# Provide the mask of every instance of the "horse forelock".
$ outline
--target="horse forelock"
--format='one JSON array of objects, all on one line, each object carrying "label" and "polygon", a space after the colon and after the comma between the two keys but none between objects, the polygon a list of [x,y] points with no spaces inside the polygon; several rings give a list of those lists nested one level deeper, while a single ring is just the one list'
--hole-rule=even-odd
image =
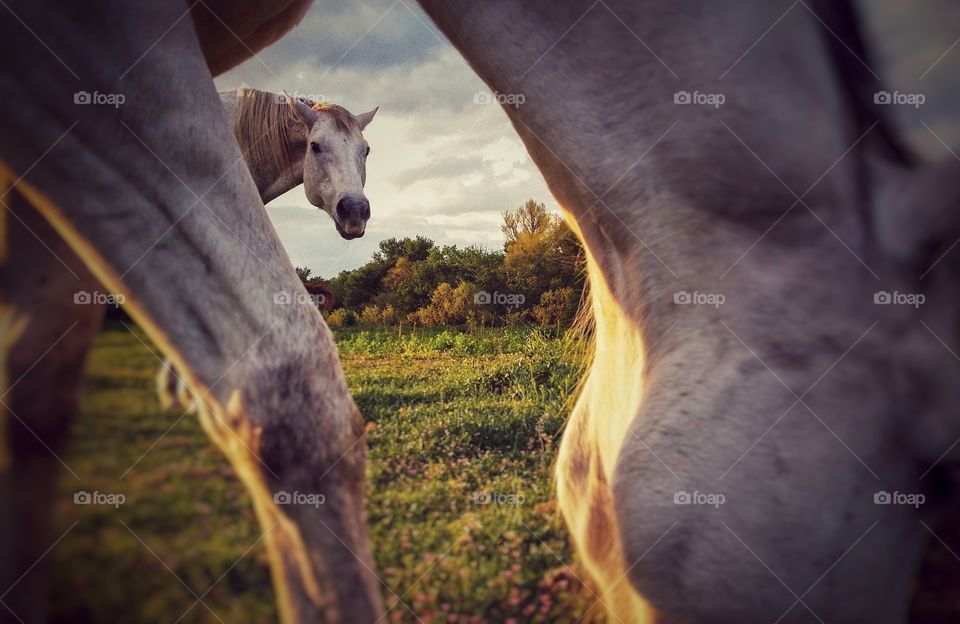
[{"label": "horse forelock", "polygon": [[297,122],[290,107],[283,102],[278,94],[242,87],[237,91],[237,100],[234,129],[235,135],[245,159],[249,163],[272,161],[282,172],[292,166],[296,159],[292,152],[291,129]]},{"label": "horse forelock", "polygon": [[342,106],[328,102],[317,102],[312,104],[311,108],[316,111],[330,115],[334,120],[338,129],[344,132],[348,132],[354,127],[358,127],[358,122],[355,116]]}]

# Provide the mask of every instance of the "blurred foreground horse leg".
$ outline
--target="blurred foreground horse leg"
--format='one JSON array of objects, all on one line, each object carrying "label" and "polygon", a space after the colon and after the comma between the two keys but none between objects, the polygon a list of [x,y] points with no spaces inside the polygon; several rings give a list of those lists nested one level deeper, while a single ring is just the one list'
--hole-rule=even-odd
[{"label": "blurred foreground horse leg", "polygon": [[65,468],[61,462],[69,430],[78,407],[86,353],[102,320],[104,305],[97,302],[97,281],[62,239],[19,194],[8,186],[2,190],[4,255],[0,261],[0,303],[6,359],[0,402],[0,494],[7,503],[0,510],[0,587],[4,607],[0,607],[0,621],[16,621],[11,612],[30,623],[45,619],[48,589],[44,583],[48,561],[42,556],[58,536],[51,531],[51,506],[57,495],[57,484]]},{"label": "blurred foreground horse leg", "polygon": [[[286,622],[374,621],[382,609],[366,532],[363,499],[365,449],[362,422],[346,388],[331,335],[313,305],[277,305],[271,293],[300,289],[299,281],[272,227],[233,138],[184,3],[158,0],[134,3],[108,0],[84,4],[26,1],[10,2],[8,11],[0,12],[0,57],[11,60],[0,71],[0,91],[30,96],[0,103],[0,157],[3,179],[62,237],[106,290],[125,296],[125,308],[176,367],[190,389],[205,430],[225,454],[249,492],[264,533],[282,618]],[[16,507],[17,490],[7,490],[3,507]],[[301,493],[289,505],[282,492]],[[19,340],[32,337],[23,329]]]}]

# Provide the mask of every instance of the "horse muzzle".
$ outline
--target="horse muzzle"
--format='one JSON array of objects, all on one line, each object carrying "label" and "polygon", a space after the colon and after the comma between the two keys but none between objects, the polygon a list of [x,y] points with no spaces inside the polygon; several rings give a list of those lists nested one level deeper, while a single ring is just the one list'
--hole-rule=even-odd
[{"label": "horse muzzle", "polygon": [[362,237],[365,232],[366,223],[370,216],[370,207],[369,202],[365,196],[357,194],[350,194],[342,197],[336,205],[334,219],[337,231],[343,238],[349,240]]}]

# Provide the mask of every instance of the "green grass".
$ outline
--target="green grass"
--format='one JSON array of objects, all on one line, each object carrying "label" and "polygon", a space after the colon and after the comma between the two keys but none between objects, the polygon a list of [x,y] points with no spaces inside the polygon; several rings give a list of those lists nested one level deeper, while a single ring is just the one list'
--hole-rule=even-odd
[{"label": "green grass", "polygon": [[[554,331],[522,329],[442,330],[340,330],[337,339],[350,388],[368,423],[368,514],[378,574],[391,591],[383,591],[391,622],[425,622],[574,622],[593,605],[594,595],[582,585],[567,536],[554,504],[551,471],[561,430],[579,375],[583,345]],[[56,620],[66,622],[165,622],[206,623],[275,622],[277,617],[261,537],[247,497],[226,462],[201,431],[195,417],[160,409],[152,384],[159,363],[143,333],[110,323],[98,337],[90,358],[86,396],[66,462],[78,477],[65,473],[57,513],[58,535],[73,527],[51,553]],[[72,504],[77,490],[123,493],[127,501],[120,507]],[[478,492],[515,496],[515,504],[477,504]],[[397,604],[391,593],[400,596],[407,607]],[[207,606],[195,604],[194,592]],[[601,616],[595,609],[585,621]]]}]

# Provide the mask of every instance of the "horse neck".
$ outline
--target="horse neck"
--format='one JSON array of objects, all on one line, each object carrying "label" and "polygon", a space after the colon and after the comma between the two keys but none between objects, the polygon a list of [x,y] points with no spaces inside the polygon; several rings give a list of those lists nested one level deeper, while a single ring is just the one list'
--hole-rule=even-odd
[{"label": "horse neck", "polygon": [[[299,157],[293,160],[288,168],[281,169],[272,162],[259,163],[255,165],[248,163],[262,199],[265,204],[294,188],[303,184],[303,166],[304,158],[302,154],[302,150],[298,150]],[[303,149],[306,150],[306,141],[304,140]],[[254,168],[258,169],[257,173],[253,173]]]},{"label": "horse neck", "polygon": [[[247,166],[255,183],[262,200],[265,204],[303,183],[303,164],[307,141],[307,132],[295,123],[288,131],[289,142],[284,148],[293,155],[288,166],[280,166],[275,159],[268,156],[264,151],[250,149],[250,141],[266,140],[260,136],[247,138],[237,137]],[[237,92],[220,93],[220,97],[229,118],[235,126],[237,120]],[[287,104],[280,103],[279,96],[274,96],[278,103],[274,105],[283,109]]]}]

